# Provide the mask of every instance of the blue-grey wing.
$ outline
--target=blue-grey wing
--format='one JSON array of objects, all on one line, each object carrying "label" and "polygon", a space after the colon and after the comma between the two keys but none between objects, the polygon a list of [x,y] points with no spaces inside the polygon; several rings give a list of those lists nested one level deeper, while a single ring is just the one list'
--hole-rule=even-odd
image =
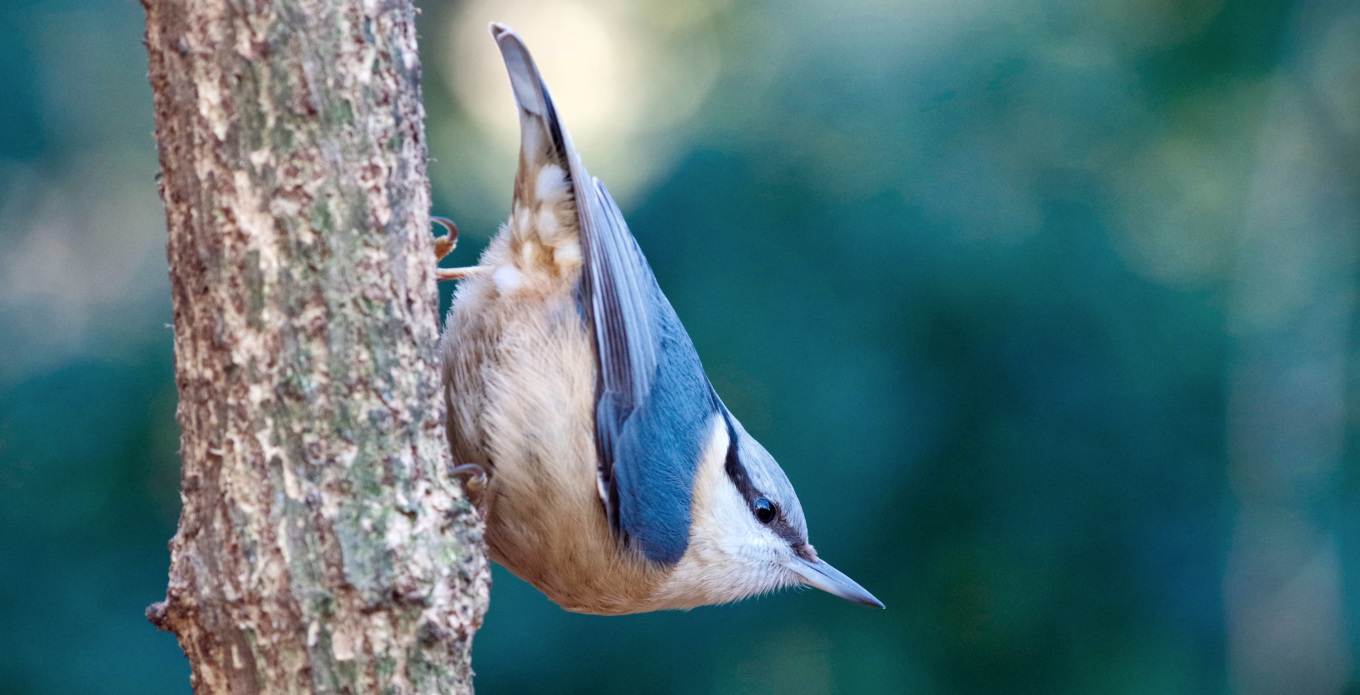
[{"label": "blue-grey wing", "polygon": [[490,28],[503,54],[520,114],[523,140],[522,155],[536,162],[545,155],[567,168],[577,208],[584,262],[577,299],[595,340],[598,365],[596,423],[599,487],[609,521],[616,536],[654,562],[671,563],[678,561],[688,545],[693,480],[705,435],[719,406],[690,340],[663,294],[608,190],[585,170],[528,50],[512,29],[495,23]]},{"label": "blue-grey wing", "polygon": [[718,405],[691,341],[663,293],[607,189],[592,177],[586,186],[575,185],[585,259],[578,300],[595,333],[599,366],[597,393],[596,432],[601,490],[612,528],[619,537],[655,562],[677,563],[688,544],[693,481],[707,431]]}]

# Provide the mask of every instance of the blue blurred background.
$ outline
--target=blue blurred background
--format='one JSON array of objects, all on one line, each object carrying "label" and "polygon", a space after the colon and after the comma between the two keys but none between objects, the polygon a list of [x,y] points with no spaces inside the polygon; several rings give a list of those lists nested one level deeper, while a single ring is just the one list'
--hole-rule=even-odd
[{"label": "blue blurred background", "polygon": [[[435,211],[458,219],[465,239],[453,262],[469,262],[508,212],[517,125],[487,20],[514,24],[535,51],[588,166],[611,186],[727,404],[779,459],[799,489],[818,549],[888,604],[880,613],[805,591],[683,613],[605,619],[567,614],[500,569],[474,659],[480,693],[1360,693],[1360,467],[1360,4],[1269,0],[696,0],[572,0],[565,2],[424,2],[420,21]],[[171,635],[154,631],[141,612],[163,596],[178,490],[168,282],[140,7],[131,0],[7,0],[0,16],[0,693],[188,693],[188,666]]]}]

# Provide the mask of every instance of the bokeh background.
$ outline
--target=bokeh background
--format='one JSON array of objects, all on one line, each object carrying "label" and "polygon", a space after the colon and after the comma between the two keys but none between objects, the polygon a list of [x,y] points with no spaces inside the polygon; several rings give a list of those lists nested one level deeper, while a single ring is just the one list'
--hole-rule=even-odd
[{"label": "bokeh background", "polygon": [[[457,218],[465,236],[454,262],[470,261],[507,213],[517,130],[509,89],[484,25],[492,18],[513,23],[535,51],[588,165],[611,186],[727,404],[781,461],[798,488],[819,550],[889,606],[875,612],[811,592],[792,592],[728,607],[610,619],[567,614],[497,567],[491,609],[474,645],[480,693],[1360,693],[1355,661],[1360,640],[1360,305],[1360,4],[1271,0],[786,0],[427,2],[420,18],[435,212]],[[154,631],[141,612],[163,594],[178,505],[169,297],[140,6],[131,0],[8,0],[0,6],[0,693],[188,693],[188,666],[171,635]]]}]

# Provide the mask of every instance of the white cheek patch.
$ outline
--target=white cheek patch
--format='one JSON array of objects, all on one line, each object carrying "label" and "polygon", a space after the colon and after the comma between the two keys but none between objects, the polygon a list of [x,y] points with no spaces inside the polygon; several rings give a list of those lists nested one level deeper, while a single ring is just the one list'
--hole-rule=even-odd
[{"label": "white cheek patch", "polygon": [[493,280],[499,290],[502,294],[508,294],[519,288],[521,284],[521,274],[515,267],[507,265],[499,268],[493,273]]},{"label": "white cheek patch", "polygon": [[744,498],[731,481],[724,476],[714,493],[711,504],[711,512],[714,517],[714,533],[711,540],[729,556],[743,559],[757,553],[752,552],[766,545],[766,530],[755,523]]},{"label": "white cheek patch", "polygon": [[567,182],[564,170],[552,163],[543,167],[539,172],[536,182],[536,196],[540,201],[551,202],[564,198],[567,190]]}]

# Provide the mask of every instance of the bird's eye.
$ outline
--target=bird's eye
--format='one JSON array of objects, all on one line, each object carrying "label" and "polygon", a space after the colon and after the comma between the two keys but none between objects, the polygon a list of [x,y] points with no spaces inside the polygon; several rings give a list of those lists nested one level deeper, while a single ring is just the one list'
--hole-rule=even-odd
[{"label": "bird's eye", "polygon": [[762,497],[755,500],[752,506],[757,519],[763,524],[769,524],[777,517],[777,506],[766,498]]}]

